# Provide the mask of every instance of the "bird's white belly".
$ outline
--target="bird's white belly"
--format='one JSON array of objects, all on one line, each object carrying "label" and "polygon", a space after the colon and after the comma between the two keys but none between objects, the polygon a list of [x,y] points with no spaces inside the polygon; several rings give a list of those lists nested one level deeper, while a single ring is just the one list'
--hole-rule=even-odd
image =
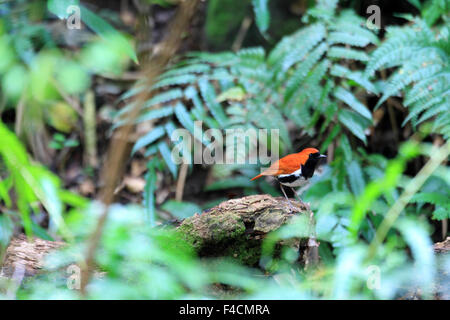
[{"label": "bird's white belly", "polygon": [[290,187],[302,187],[304,186],[309,182],[301,176],[299,178],[294,181],[290,182],[279,182],[283,185]]},{"label": "bird's white belly", "polygon": [[290,174],[286,174],[280,175],[277,177],[279,182],[283,185],[290,187],[301,187],[307,184],[307,180],[301,174],[301,168]]}]

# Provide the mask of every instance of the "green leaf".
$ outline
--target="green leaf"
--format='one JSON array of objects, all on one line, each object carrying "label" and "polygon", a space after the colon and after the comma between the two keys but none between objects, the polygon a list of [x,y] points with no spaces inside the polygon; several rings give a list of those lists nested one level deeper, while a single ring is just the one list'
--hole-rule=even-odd
[{"label": "green leaf", "polygon": [[162,209],[171,213],[175,217],[180,219],[184,219],[192,216],[196,213],[197,213],[201,214],[202,210],[197,204],[189,202],[170,200],[169,200],[163,204],[161,208]]},{"label": "green leaf", "polygon": [[354,110],[366,118],[370,120],[372,120],[372,116],[371,112],[367,109],[367,107],[358,100],[356,98],[351,92],[341,87],[338,87],[335,92],[334,95],[335,97],[348,105]]},{"label": "green leaf", "polygon": [[81,18],[85,24],[95,32],[107,40],[112,36],[115,39],[120,42],[120,46],[135,63],[138,63],[137,57],[134,48],[130,44],[129,40],[102,18],[85,7],[81,5]]},{"label": "green leaf", "polygon": [[155,226],[156,219],[155,216],[155,195],[154,195],[156,188],[156,178],[157,180],[155,169],[157,159],[153,158],[148,165],[148,171],[145,178],[146,182],[143,195],[143,204],[145,208],[146,215],[146,219],[149,223],[151,227]]},{"label": "green leaf", "polygon": [[8,177],[8,178],[1,180],[0,181],[0,198],[5,204],[7,208],[10,208],[12,204],[9,192],[12,187],[12,182],[13,182],[11,177]]},{"label": "green leaf", "polygon": [[365,126],[362,122],[360,116],[348,110],[340,110],[338,114],[338,118],[341,123],[346,127],[357,137],[365,143],[366,143],[366,137],[364,132],[365,128]]},{"label": "green leaf", "polygon": [[174,179],[177,177],[177,166],[174,162],[172,156],[172,154],[166,142],[162,142],[158,144],[158,148],[160,153],[171,173]]},{"label": "green leaf", "polygon": [[79,0],[48,0],[47,3],[47,7],[50,12],[54,14],[60,19],[65,19],[69,16],[70,12],[67,12],[68,7],[73,5],[78,6],[79,6]]},{"label": "green leaf", "polygon": [[199,81],[199,85],[201,94],[207,106],[216,120],[217,120],[222,128],[225,127],[228,120],[224,111],[221,105],[216,100],[216,95],[215,91],[213,87],[206,78],[201,78]]},{"label": "green leaf", "polygon": [[351,161],[351,160],[353,156],[353,151],[352,151],[350,143],[347,136],[346,135],[342,135],[340,140],[340,144],[339,146],[343,153],[346,161]]},{"label": "green leaf", "polygon": [[327,52],[328,57],[346,59],[364,61],[362,62],[369,61],[370,57],[363,51],[356,50],[348,48],[342,47],[333,47]]},{"label": "green leaf", "polygon": [[352,71],[340,65],[336,64],[334,64],[331,70],[331,73],[333,76],[346,78],[347,79],[352,80],[368,91],[376,94],[378,91],[374,84],[365,77],[362,72],[360,72]]},{"label": "green leaf", "polygon": [[2,79],[2,89],[8,97],[14,99],[18,100],[25,89],[27,84],[29,75],[26,69],[21,64],[17,64],[12,66],[6,73]]},{"label": "green leaf", "polygon": [[246,95],[245,91],[242,87],[238,86],[239,87],[233,87],[223,92],[218,96],[216,100],[219,102],[222,102],[231,100],[236,101],[240,101],[244,100]]},{"label": "green leaf", "polygon": [[360,195],[363,191],[365,187],[365,182],[363,176],[363,174],[361,168],[356,160],[353,160],[348,164],[347,169],[348,177],[351,189],[354,195]]},{"label": "green leaf", "polygon": [[138,123],[150,120],[157,119],[165,117],[172,115],[174,110],[173,107],[162,107],[164,108],[155,109],[149,110],[151,111],[146,112],[137,118],[135,122]]},{"label": "green leaf", "polygon": [[415,194],[410,200],[411,202],[420,203],[430,203],[436,205],[437,205],[450,209],[450,205],[449,196],[447,193],[446,195],[436,192],[423,192]]},{"label": "green leaf", "polygon": [[450,219],[450,210],[443,207],[438,207],[433,211],[432,216],[432,218],[435,220],[439,220]]},{"label": "green leaf", "polygon": [[262,34],[265,34],[268,29],[270,22],[270,12],[268,6],[268,0],[252,0],[253,8],[255,15],[258,28]]},{"label": "green leaf", "polygon": [[62,61],[61,66],[56,72],[56,77],[58,81],[66,92],[70,94],[78,94],[84,92],[90,85],[90,78],[85,69],[81,67],[78,63],[68,60],[66,61]]},{"label": "green leaf", "polygon": [[1,215],[0,216],[0,254],[4,253],[3,252],[3,249],[7,249],[6,248],[13,234],[14,230],[14,224],[13,222],[7,214],[3,214]]},{"label": "green leaf", "polygon": [[178,102],[175,108],[175,114],[178,120],[183,126],[185,128],[193,134],[194,134],[194,122],[191,117],[185,106],[180,102]]},{"label": "green leaf", "polygon": [[154,142],[165,134],[165,129],[161,126],[157,126],[159,127],[156,127],[146,134],[138,139],[133,147],[132,152],[130,153],[134,154],[135,152],[143,147],[147,146]]}]

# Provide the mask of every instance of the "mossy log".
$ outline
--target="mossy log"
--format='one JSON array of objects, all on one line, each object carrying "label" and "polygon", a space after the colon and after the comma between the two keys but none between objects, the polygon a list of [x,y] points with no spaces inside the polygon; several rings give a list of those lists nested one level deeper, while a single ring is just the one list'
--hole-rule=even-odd
[{"label": "mossy log", "polygon": [[56,249],[61,247],[66,243],[59,241],[51,241],[45,240],[35,237],[30,240],[23,233],[12,239],[11,240],[5,254],[3,265],[0,266],[0,276],[10,277],[13,276],[14,272],[19,272],[23,273],[23,276],[32,276],[38,273],[41,269],[44,263],[44,259],[45,255]]},{"label": "mossy log", "polygon": [[[203,257],[230,257],[246,265],[257,266],[261,256],[262,241],[269,232],[273,231],[290,222],[293,216],[305,214],[313,224],[312,213],[304,204],[291,200],[293,207],[282,197],[275,198],[268,195],[253,195],[237,199],[233,199],[223,202],[217,206],[184,220],[178,228],[178,232],[182,234],[185,240],[193,246],[198,254]],[[305,265],[314,264],[318,262],[318,244],[314,237],[303,239],[294,239],[287,244],[300,252],[299,262]]]}]

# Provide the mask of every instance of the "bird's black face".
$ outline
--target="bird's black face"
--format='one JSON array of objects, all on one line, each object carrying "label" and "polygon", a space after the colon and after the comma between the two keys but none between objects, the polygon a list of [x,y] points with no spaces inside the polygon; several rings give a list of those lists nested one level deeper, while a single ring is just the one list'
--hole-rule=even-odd
[{"label": "bird's black face", "polygon": [[324,155],[323,155],[318,152],[314,153],[310,153],[308,159],[304,165],[302,165],[302,175],[303,175],[305,179],[311,178],[313,175],[316,167],[318,163],[322,158],[326,158],[328,156]]},{"label": "bird's black face", "polygon": [[310,153],[309,156],[308,162],[310,158],[312,160],[316,160],[318,161],[323,158],[327,158],[327,156],[325,155],[323,155],[318,152],[314,153]]}]

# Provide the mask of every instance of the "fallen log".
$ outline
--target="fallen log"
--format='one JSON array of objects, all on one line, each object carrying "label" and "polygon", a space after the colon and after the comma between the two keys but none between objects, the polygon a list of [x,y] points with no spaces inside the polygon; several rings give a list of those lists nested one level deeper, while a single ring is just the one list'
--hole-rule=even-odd
[{"label": "fallen log", "polygon": [[[267,234],[290,222],[294,216],[304,215],[312,218],[312,213],[305,205],[293,200],[291,208],[285,198],[279,197],[275,198],[268,195],[253,195],[237,199],[233,199],[223,202],[217,206],[184,220],[178,228],[184,239],[193,246],[198,254],[202,257],[229,257],[249,266],[257,266],[261,257],[262,242]],[[300,253],[299,261],[302,265],[307,266],[318,263],[318,244],[314,237],[300,239],[292,239],[288,245]]]}]

